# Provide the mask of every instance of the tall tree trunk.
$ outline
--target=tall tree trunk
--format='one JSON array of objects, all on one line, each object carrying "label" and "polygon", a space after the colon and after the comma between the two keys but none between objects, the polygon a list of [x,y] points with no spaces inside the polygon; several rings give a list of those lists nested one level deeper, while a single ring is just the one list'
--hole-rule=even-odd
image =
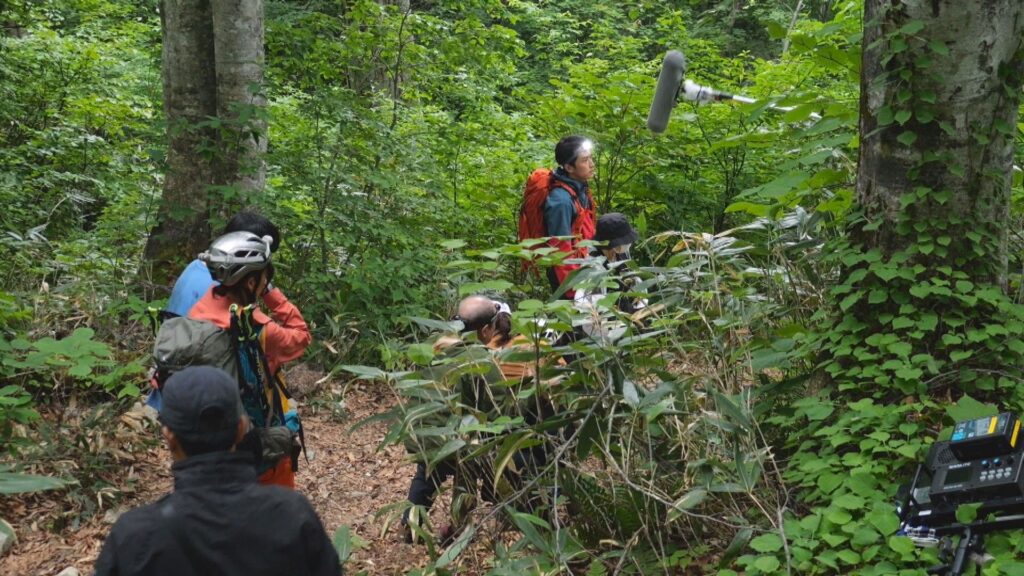
[{"label": "tall tree trunk", "polygon": [[[1012,163],[1024,57],[1021,41],[1024,30],[1024,4],[1018,0],[866,0],[860,124],[861,139],[857,197],[869,222],[880,221],[879,230],[858,236],[865,245],[880,247],[886,255],[918,242],[919,235],[901,233],[900,220],[907,216],[907,193],[925,187],[933,192],[921,191],[922,201],[910,204],[914,221],[952,224],[947,234],[983,228],[995,238],[995,252],[986,256],[991,265],[975,270],[987,279],[998,281],[1005,275],[1007,232]],[[956,243],[934,253],[938,264],[968,247],[959,234]],[[908,35],[899,31],[919,29]]]},{"label": "tall tree trunk", "polygon": [[860,115],[860,152],[855,211],[850,222],[849,244],[840,255],[846,268],[842,282],[835,290],[844,317],[830,330],[828,347],[833,359],[827,370],[840,380],[875,384],[861,390],[886,393],[891,400],[908,394],[933,394],[938,385],[975,392],[1013,389],[1024,365],[1024,310],[1005,295],[1012,158],[1024,67],[1024,3],[1019,0],[865,0]]},{"label": "tall tree trunk", "polygon": [[215,69],[212,65],[214,48],[209,0],[162,0],[160,11],[163,35],[162,65],[165,116],[167,120],[168,146],[165,177],[157,224],[151,233],[143,255],[152,266],[150,279],[154,284],[163,285],[179,269],[182,262],[206,248],[210,240],[208,187],[213,180],[214,170],[212,159],[201,151],[213,147],[217,137],[215,132],[198,124],[217,114]]},{"label": "tall tree trunk", "polygon": [[217,184],[232,187],[241,197],[240,205],[247,205],[254,195],[263,190],[265,183],[265,170],[264,157],[267,145],[266,121],[264,113],[266,103],[263,91],[264,38],[263,0],[214,0],[212,17],[216,61],[217,115],[222,122],[221,135],[222,139],[219,160],[221,180]]},{"label": "tall tree trunk", "polygon": [[[152,231],[144,253],[152,286],[166,285],[182,263],[208,247],[211,233],[209,219],[211,213],[248,204],[265,185],[264,156],[267,144],[264,96],[262,92],[264,55],[263,40],[263,0],[161,0],[164,99],[168,128],[167,171],[156,225]],[[211,127],[210,118],[217,118],[216,128]]]}]

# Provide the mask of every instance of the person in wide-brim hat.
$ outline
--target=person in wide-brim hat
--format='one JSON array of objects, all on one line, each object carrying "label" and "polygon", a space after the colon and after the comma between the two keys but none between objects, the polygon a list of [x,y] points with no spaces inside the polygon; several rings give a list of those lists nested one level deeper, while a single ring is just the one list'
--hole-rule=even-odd
[{"label": "person in wide-brim hat", "polygon": [[638,234],[623,214],[619,213],[607,213],[598,218],[596,226],[594,241],[604,243],[601,247],[601,251],[610,262],[618,260],[628,259],[629,248],[638,238]]}]

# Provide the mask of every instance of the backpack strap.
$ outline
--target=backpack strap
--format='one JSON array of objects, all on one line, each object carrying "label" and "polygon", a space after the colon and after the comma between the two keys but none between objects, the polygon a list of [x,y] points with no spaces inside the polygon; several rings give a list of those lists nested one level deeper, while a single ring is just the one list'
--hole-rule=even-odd
[{"label": "backpack strap", "polygon": [[552,171],[552,187],[558,187],[567,190],[579,215],[586,211],[593,210],[594,203],[592,195],[591,195],[588,187],[587,191],[587,197],[591,208],[588,209],[583,207],[580,201],[578,192],[570,185],[554,177],[554,173]]},{"label": "backpack strap", "polygon": [[168,320],[174,318],[179,317],[180,315],[169,310],[156,308],[151,306],[147,306],[146,311],[146,318],[148,323],[153,331],[153,335],[156,336],[161,325]]}]

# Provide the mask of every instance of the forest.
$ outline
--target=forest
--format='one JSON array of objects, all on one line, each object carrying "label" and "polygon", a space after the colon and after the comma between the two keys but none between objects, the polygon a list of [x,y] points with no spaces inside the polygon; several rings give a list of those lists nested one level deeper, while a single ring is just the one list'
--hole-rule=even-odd
[{"label": "forest", "polygon": [[[1024,124],[1020,119],[1024,66],[1024,3],[1011,0],[0,0],[0,520],[0,574],[91,575],[109,532],[124,514],[175,490],[165,430],[151,405],[155,345],[175,283],[199,253],[210,254],[239,211],[258,212],[278,227],[262,307],[277,290],[300,311],[312,340],[282,368],[305,432],[293,488],[311,503],[346,574],[866,574],[959,574],[956,557],[985,555],[977,574],[1024,575],[1024,521],[1023,471],[1019,464],[1006,490],[941,502],[932,484],[933,514],[913,515],[921,470],[936,465],[935,446],[955,446],[962,422],[1024,414]],[[526,181],[536,169],[577,167],[583,146],[565,163],[555,146],[570,134],[584,137],[595,168],[587,181],[597,216],[622,213],[637,237],[620,252],[573,228],[573,253],[521,232]],[[406,497],[416,470],[452,473],[432,508],[413,507]],[[505,305],[485,327],[474,331],[461,303],[477,294]],[[663,131],[648,128],[656,93],[677,99]],[[503,329],[514,346],[492,349],[486,329]],[[949,530],[920,530],[944,513]],[[510,364],[525,366],[526,376],[508,377]]]}]

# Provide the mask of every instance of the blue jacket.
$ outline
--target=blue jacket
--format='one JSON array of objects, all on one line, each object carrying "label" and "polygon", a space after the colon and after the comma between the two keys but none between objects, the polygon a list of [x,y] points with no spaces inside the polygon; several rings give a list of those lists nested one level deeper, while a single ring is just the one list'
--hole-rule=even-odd
[{"label": "blue jacket", "polygon": [[206,265],[201,261],[195,258],[185,269],[176,281],[165,309],[179,316],[187,316],[190,310],[194,305],[208,290],[215,283]]},{"label": "blue jacket", "polygon": [[[548,236],[572,236],[572,222],[577,216],[576,209],[570,194],[564,187],[555,185],[552,189],[545,203],[543,209],[545,229]],[[553,171],[553,176],[558,182],[566,184],[573,188],[581,205],[585,208],[589,208],[589,197],[587,193],[587,184],[572,179],[559,167]]]}]

